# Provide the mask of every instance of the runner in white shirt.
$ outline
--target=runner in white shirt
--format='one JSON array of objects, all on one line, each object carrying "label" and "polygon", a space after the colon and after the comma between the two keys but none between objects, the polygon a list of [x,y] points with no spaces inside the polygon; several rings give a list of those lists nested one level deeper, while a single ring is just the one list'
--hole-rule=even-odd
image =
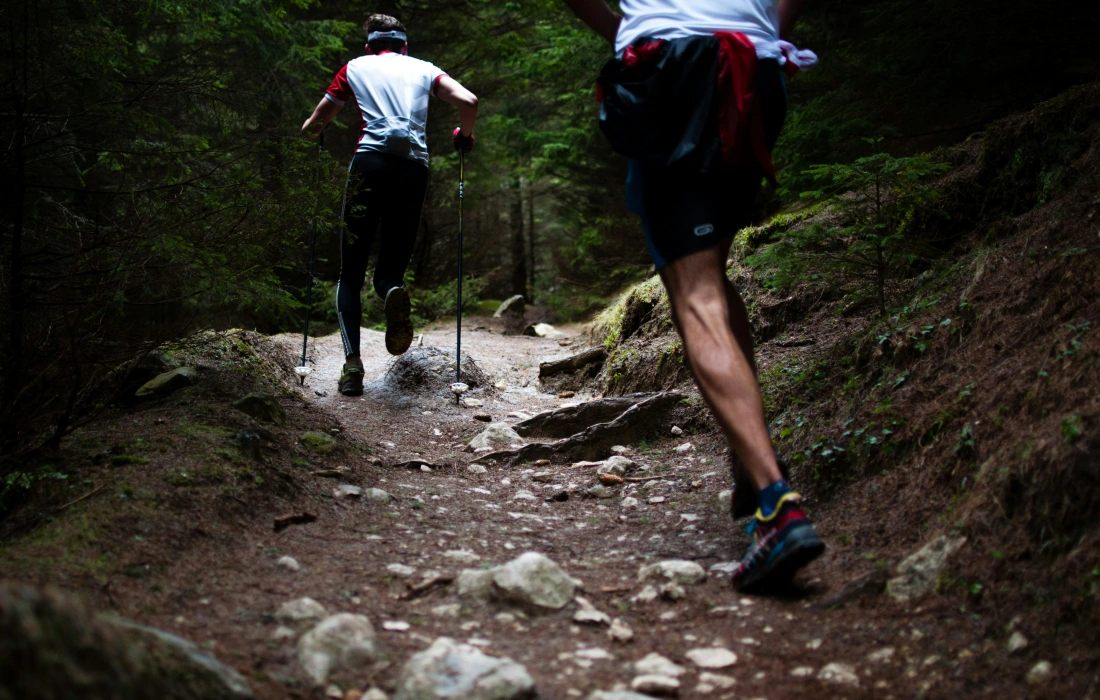
[{"label": "runner in white shirt", "polygon": [[367,55],[352,60],[338,72],[328,90],[302,128],[302,133],[313,138],[350,101],[360,112],[358,148],[350,166],[344,213],[345,227],[341,242],[341,267],[337,293],[337,312],[347,359],[338,384],[345,396],[362,394],[363,367],[360,357],[361,296],[372,239],[377,228],[381,227],[381,244],[373,282],[375,292],[385,299],[387,351],[398,356],[408,350],[413,334],[410,299],[402,281],[413,251],[428,180],[428,153],[425,134],[429,97],[433,95],[459,108],[460,125],[453,134],[455,148],[464,152],[472,150],[478,98],[433,64],[407,56],[407,30],[397,19],[386,15],[373,15],[365,22]]},{"label": "runner in white shirt", "polygon": [[602,0],[564,0],[579,17],[613,45],[616,55],[601,71],[598,83],[602,102],[599,124],[615,150],[630,157],[627,206],[641,217],[647,245],[669,295],[672,316],[700,390],[730,442],[734,459],[734,518],[756,512],[749,529],[754,541],[732,576],[734,586],[751,593],[783,589],[797,570],[821,554],[824,546],[782,473],[768,433],[755,366],[751,328],[744,303],[725,273],[734,234],[752,220],[761,179],[775,175],[770,153],[786,115],[785,73],[812,66],[817,57],[782,40],[794,23],[800,0],[620,0],[621,17]]}]

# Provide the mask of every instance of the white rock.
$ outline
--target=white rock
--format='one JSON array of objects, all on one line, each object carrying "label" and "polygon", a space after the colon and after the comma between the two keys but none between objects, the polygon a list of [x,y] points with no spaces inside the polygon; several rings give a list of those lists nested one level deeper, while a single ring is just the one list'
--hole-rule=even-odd
[{"label": "white rock", "polygon": [[576,596],[575,601],[578,605],[578,609],[573,616],[573,621],[582,624],[611,624],[610,616],[594,607],[588,600],[580,596]]},{"label": "white rock", "polygon": [[450,699],[459,700],[523,700],[535,694],[534,681],[523,666],[507,658],[499,658],[486,655],[473,646],[458,643],[453,639],[442,637],[435,640],[428,649],[413,655],[404,666],[399,675],[394,700],[419,700]]},{"label": "white rock", "polygon": [[670,431],[673,436],[679,436],[683,434],[683,429],[678,426],[672,426]]},{"label": "white rock", "polygon": [[732,502],[732,490],[724,490],[719,492],[718,497],[718,510],[720,514],[727,515],[731,512]]},{"label": "white rock", "polygon": [[806,648],[813,650],[820,648],[823,642],[823,640],[819,638],[815,638],[806,643]]},{"label": "white rock", "polygon": [[1021,651],[1029,645],[1028,639],[1019,631],[1014,631],[1007,640],[1006,647],[1007,652],[1011,654]]},{"label": "white rock", "polygon": [[633,664],[635,673],[639,675],[655,675],[673,677],[678,677],[684,673],[686,669],[676,664],[667,658],[655,652],[651,652],[644,657]]},{"label": "white rock", "polygon": [[685,655],[690,661],[700,668],[707,669],[722,669],[733,665],[737,662],[737,657],[735,653],[727,649],[719,647],[708,647],[689,650]]},{"label": "white rock", "polygon": [[469,464],[466,469],[468,473],[477,474],[483,474],[487,473],[487,469],[483,466],[478,464]]},{"label": "white rock", "polygon": [[856,673],[855,668],[847,664],[833,662],[826,665],[817,673],[817,679],[823,682],[837,685],[841,685],[853,687],[859,687],[859,679]]},{"label": "white rock", "polygon": [[639,504],[639,499],[629,496],[627,496],[622,499],[621,504],[622,509],[629,509],[637,507]]},{"label": "white rock", "polygon": [[433,607],[430,610],[432,614],[438,617],[444,617],[457,618],[461,611],[461,604],[453,603],[455,604],[445,604]]},{"label": "white rock", "polygon": [[687,594],[686,590],[679,584],[674,581],[667,581],[658,588],[661,597],[671,601],[676,601],[684,599]]},{"label": "white rock", "polygon": [[382,690],[376,687],[372,687],[362,695],[361,700],[389,700],[389,696]]},{"label": "white rock", "polygon": [[403,577],[408,577],[413,576],[416,572],[416,568],[398,563],[387,565],[386,569],[393,574]]},{"label": "white rock", "polygon": [[699,675],[699,681],[721,689],[727,689],[731,688],[736,684],[736,680],[730,676],[708,672],[704,672]]},{"label": "white rock", "polygon": [[628,472],[636,467],[635,461],[620,455],[614,455],[602,463],[601,466],[596,467],[596,473],[608,473],[620,476],[625,476]]},{"label": "white rock", "polygon": [[499,597],[512,602],[548,609],[561,609],[573,599],[576,583],[558,565],[546,556],[536,552],[526,552],[515,559],[495,569],[492,578],[494,590]]},{"label": "white rock", "polygon": [[283,556],[277,560],[276,564],[281,567],[293,572],[300,571],[300,564],[293,558],[289,556]]},{"label": "white rock", "polygon": [[628,447],[620,445],[615,445],[610,448],[610,452],[615,455],[624,455],[630,451]]},{"label": "white rock", "polygon": [[876,663],[888,663],[893,657],[895,653],[895,647],[884,647],[868,654],[866,658],[869,662]]},{"label": "white rock", "polygon": [[634,635],[633,630],[619,619],[616,618],[611,621],[608,633],[609,637],[618,642],[625,643],[630,642]]},{"label": "white rock", "polygon": [[640,592],[631,598],[631,602],[640,603],[648,603],[658,598],[660,594],[656,587],[652,585],[646,585]]},{"label": "white rock", "polygon": [[443,553],[443,556],[460,563],[470,564],[480,560],[480,556],[474,552],[469,550],[450,550]]},{"label": "white rock", "polygon": [[614,498],[617,494],[616,490],[602,484],[598,484],[586,489],[587,496],[588,495],[595,498],[602,499]]},{"label": "white rock", "polygon": [[493,596],[493,577],[496,569],[483,570],[479,569],[466,569],[461,572],[456,580],[458,597],[481,603],[488,602]]},{"label": "white rock", "polygon": [[530,476],[531,480],[540,483],[550,483],[554,481],[556,477],[555,472],[545,471],[541,471],[535,473]]},{"label": "white rock", "polygon": [[686,453],[694,450],[694,446],[689,442],[677,446],[673,450],[673,452],[678,453]]},{"label": "white rock", "polygon": [[634,678],[631,683],[631,688],[638,692],[653,695],[677,695],[681,685],[679,680],[673,677],[658,675],[639,675]]},{"label": "white rock", "polygon": [[662,503],[667,499],[663,496],[654,496],[647,499],[648,504],[657,504]]},{"label": "white rock", "polygon": [[271,636],[272,641],[282,641],[292,639],[297,635],[292,628],[285,626],[278,626]]},{"label": "white rock", "polygon": [[349,484],[342,484],[332,491],[335,498],[360,498],[363,494],[363,489],[357,486]]},{"label": "white rock", "polygon": [[344,695],[343,691],[338,685],[332,684],[326,688],[324,693],[325,697],[330,698],[335,698],[342,699]]},{"label": "white rock", "polygon": [[814,668],[807,666],[800,666],[790,670],[790,675],[797,678],[806,678],[814,676]]},{"label": "white rock", "polygon": [[1043,660],[1038,662],[1030,669],[1025,678],[1026,682],[1031,685],[1039,685],[1044,684],[1049,680],[1053,672],[1052,665],[1049,661]]},{"label": "white rock", "polygon": [[379,651],[374,630],[366,616],[348,613],[341,613],[326,618],[298,641],[298,659],[301,666],[316,683],[323,684],[332,670],[339,668],[351,670],[362,668],[377,660]]},{"label": "white rock", "polygon": [[897,576],[887,582],[886,591],[896,602],[904,602],[921,597],[932,590],[948,557],[962,546],[966,541],[966,537],[954,537],[940,536],[905,559],[896,568]]},{"label": "white rock", "polygon": [[508,448],[511,444],[524,444],[524,440],[509,424],[499,422],[490,424],[470,441],[467,447],[467,451],[475,451],[479,449],[487,448],[492,450]]},{"label": "white rock", "polygon": [[588,695],[586,700],[653,700],[652,696],[642,694],[625,690],[615,690],[611,691],[595,691]]},{"label": "white rock", "polygon": [[662,578],[682,584],[695,585],[703,583],[706,578],[706,571],[697,563],[686,560],[667,560],[640,567],[638,576],[641,582],[652,578]]},{"label": "white rock", "polygon": [[403,621],[384,621],[382,627],[388,631],[393,631],[404,632],[410,630],[410,623]]},{"label": "white rock", "polygon": [[392,496],[383,489],[373,487],[367,489],[365,493],[366,496],[369,500],[380,503],[388,503],[392,500]]},{"label": "white rock", "polygon": [[575,656],[579,658],[593,660],[609,660],[614,658],[614,656],[602,648],[597,647],[581,648],[575,652]]},{"label": "white rock", "polygon": [[277,619],[285,621],[295,621],[313,619],[320,619],[326,616],[327,612],[323,605],[311,598],[305,597],[284,603],[278,610],[275,615]]},{"label": "white rock", "polygon": [[464,405],[469,408],[473,408],[482,407],[484,403],[480,400],[471,398],[467,398],[462,400]]}]

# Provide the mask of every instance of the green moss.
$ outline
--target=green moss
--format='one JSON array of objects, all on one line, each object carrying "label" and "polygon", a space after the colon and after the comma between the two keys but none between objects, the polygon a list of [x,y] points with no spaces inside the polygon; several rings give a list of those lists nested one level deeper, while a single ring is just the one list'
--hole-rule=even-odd
[{"label": "green moss", "polygon": [[300,436],[299,441],[302,445],[319,454],[328,454],[332,452],[336,449],[336,442],[333,437],[325,433],[317,431],[308,431]]}]

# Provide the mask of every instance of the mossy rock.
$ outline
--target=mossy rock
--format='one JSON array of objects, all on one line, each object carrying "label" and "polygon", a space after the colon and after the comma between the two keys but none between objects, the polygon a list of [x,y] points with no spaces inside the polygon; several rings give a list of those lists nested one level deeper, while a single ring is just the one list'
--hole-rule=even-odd
[{"label": "mossy rock", "polygon": [[135,396],[139,398],[149,398],[166,396],[180,389],[194,384],[198,379],[198,375],[192,367],[181,367],[170,371],[162,373],[144,384],[136,391]]},{"label": "mossy rock", "polygon": [[275,424],[281,427],[286,427],[286,413],[276,398],[269,394],[262,392],[253,392],[242,397],[233,403],[233,407],[258,420]]},{"label": "mossy rock", "polygon": [[318,431],[309,431],[304,433],[300,436],[299,441],[302,445],[319,454],[328,454],[332,452],[336,449],[336,442],[333,437],[325,433]]}]

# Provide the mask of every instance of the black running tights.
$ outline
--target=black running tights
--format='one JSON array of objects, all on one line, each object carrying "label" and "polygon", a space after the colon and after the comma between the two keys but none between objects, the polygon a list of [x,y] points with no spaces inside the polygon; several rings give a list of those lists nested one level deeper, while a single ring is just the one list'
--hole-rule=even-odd
[{"label": "black running tights", "polygon": [[375,292],[384,299],[390,288],[403,285],[404,274],[411,259],[424,201],[428,178],[428,168],[419,162],[398,156],[363,151],[355,156],[350,166],[344,210],[345,225],[341,240],[341,265],[337,293],[337,312],[346,356],[359,355],[362,314],[361,294],[365,279],[369,254],[376,230],[381,226],[380,248],[373,281]]}]

